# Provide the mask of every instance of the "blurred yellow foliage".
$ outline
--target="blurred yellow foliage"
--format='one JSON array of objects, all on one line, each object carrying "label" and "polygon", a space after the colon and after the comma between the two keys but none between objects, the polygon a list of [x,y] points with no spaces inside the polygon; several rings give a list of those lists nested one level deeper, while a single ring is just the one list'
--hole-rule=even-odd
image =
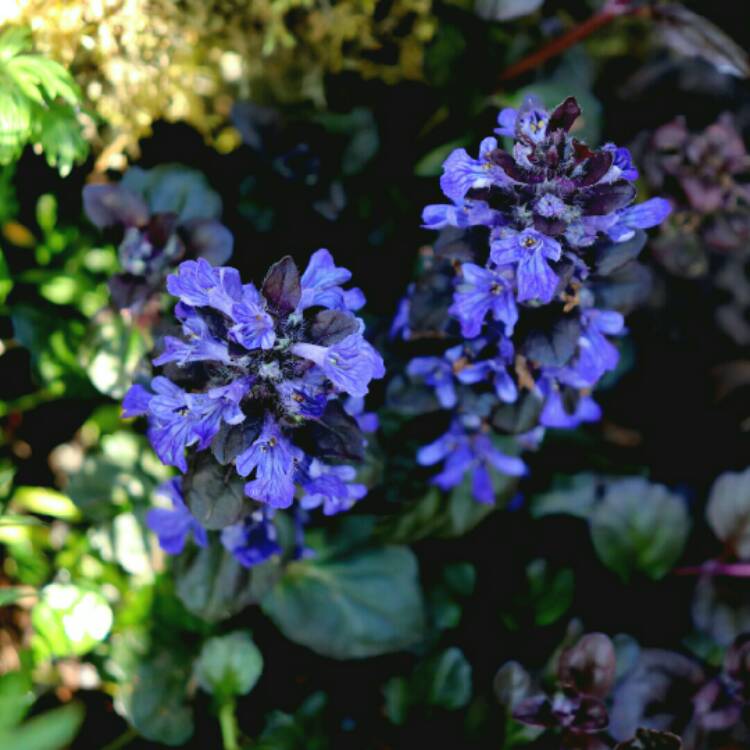
[{"label": "blurred yellow foliage", "polygon": [[424,46],[434,35],[437,20],[431,15],[432,0],[3,0],[0,4],[0,23],[26,24],[32,29],[35,49],[70,68],[91,106],[104,121],[99,131],[107,163],[99,166],[122,166],[122,152],[134,149],[138,138],[148,133],[153,120],[186,121],[227,150],[236,144],[231,134],[221,130],[236,97],[262,102],[310,101],[324,103],[324,74],[350,70],[391,83],[422,76]]}]

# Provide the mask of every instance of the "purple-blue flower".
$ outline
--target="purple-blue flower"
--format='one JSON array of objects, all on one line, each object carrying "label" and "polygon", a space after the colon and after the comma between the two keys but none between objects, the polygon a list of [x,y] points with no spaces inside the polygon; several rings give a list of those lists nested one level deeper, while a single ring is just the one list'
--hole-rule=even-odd
[{"label": "purple-blue flower", "polygon": [[260,435],[249,448],[236,457],[236,465],[237,473],[244,478],[252,474],[254,478],[245,485],[245,491],[248,497],[276,508],[283,508],[291,505],[295,490],[295,474],[298,463],[302,460],[303,454],[283,433],[279,425],[271,416],[267,416]]},{"label": "purple-blue flower", "polygon": [[469,362],[457,372],[457,379],[462,383],[467,385],[476,384],[488,379],[492,380],[496,395],[503,403],[514,403],[518,397],[518,389],[509,369],[513,361],[514,353],[512,342],[506,338],[502,338],[499,343],[497,356],[491,358]]},{"label": "purple-blue flower", "polygon": [[433,387],[439,403],[443,409],[451,409],[456,405],[457,397],[455,386],[456,373],[453,368],[463,353],[463,346],[459,345],[446,351],[443,357],[417,357],[411,360],[407,367],[407,373],[410,377],[421,379],[428,385]]},{"label": "purple-blue flower", "polygon": [[157,536],[161,548],[170,555],[180,554],[184,548],[187,539],[192,533],[195,543],[199,546],[204,547],[208,544],[206,531],[192,515],[182,496],[180,477],[175,477],[161,484],[156,491],[156,495],[171,501],[171,508],[161,507],[150,509],[146,515],[146,522],[148,526]]},{"label": "purple-blue flower", "polygon": [[443,174],[440,181],[441,187],[445,195],[456,203],[460,203],[470,189],[488,187],[494,183],[507,179],[502,171],[492,162],[491,155],[498,147],[496,138],[489,137],[481,141],[478,160],[470,157],[465,149],[461,148],[453,151],[446,160],[443,166]]},{"label": "purple-blue flower", "polygon": [[461,483],[467,473],[471,473],[472,491],[476,501],[489,504],[495,503],[490,468],[504,475],[521,476],[527,472],[524,462],[519,458],[507,455],[495,447],[490,436],[482,432],[467,433],[458,423],[454,423],[446,434],[418,451],[417,460],[420,465],[431,466],[444,461],[443,470],[432,479],[433,483],[445,490],[451,489]]},{"label": "purple-blue flower", "polygon": [[544,404],[540,417],[540,424],[545,427],[561,429],[575,429],[583,423],[598,421],[601,417],[601,409],[591,397],[590,395],[582,394],[577,398],[573,411],[569,411],[566,407],[559,386],[553,378],[542,377],[536,386],[544,399]]},{"label": "purple-blue flower", "polygon": [[366,495],[368,489],[362,484],[355,483],[356,471],[352,465],[327,465],[317,459],[313,459],[301,483],[304,493],[300,501],[301,507],[307,510],[322,506],[324,515],[333,515],[350,509],[355,503]]},{"label": "purple-blue flower", "polygon": [[[187,473],[192,452],[211,450],[218,461],[248,480],[244,485],[246,496],[273,509],[290,506],[309,466],[320,457],[348,460],[359,457],[366,442],[360,426],[372,430],[377,429],[377,417],[363,413],[359,402],[354,420],[346,414],[342,393],[361,401],[372,379],[384,377],[383,359],[364,338],[364,323],[350,311],[364,300],[358,290],[343,290],[340,285],[351,278],[347,270],[336,266],[327,250],[316,252],[302,277],[289,256],[270,268],[261,289],[243,283],[234,268],[214,267],[202,260],[184,262],[168,280],[168,289],[180,298],[174,312],[182,327],[182,335],[165,337],[154,365],[171,365],[151,381],[150,390],[135,384],[123,399],[123,416],[148,416],[148,437],[161,460]],[[337,499],[342,508],[360,488],[354,485]],[[331,476],[347,475],[350,467],[337,467]],[[306,306],[329,308],[307,312]]]},{"label": "purple-blue flower", "polygon": [[231,305],[230,316],[236,324],[229,329],[229,338],[249,350],[258,348],[263,349],[270,349],[275,344],[276,336],[273,318],[265,309],[263,300],[259,292],[252,284],[247,284],[242,291],[242,300]]},{"label": "purple-blue flower", "polygon": [[344,309],[356,311],[364,305],[365,301],[364,296],[360,289],[345,290],[340,287],[351,279],[351,272],[342,267],[336,267],[331,253],[325,249],[321,249],[312,254],[306,269],[301,277],[301,295],[297,310],[301,312],[310,307],[319,306],[331,309]]},{"label": "purple-blue flower", "polygon": [[[590,394],[604,375],[617,367],[618,351],[611,339],[625,331],[621,313],[593,307],[618,262],[625,262],[639,243],[618,252],[616,244],[632,239],[638,230],[654,227],[667,217],[671,205],[660,197],[635,204],[637,171],[628,150],[609,143],[599,149],[591,148],[570,133],[582,110],[571,96],[549,112],[537,98],[529,96],[518,109],[506,108],[499,112],[495,134],[513,139],[512,147],[504,151],[493,137],[482,141],[478,160],[460,148],[445,161],[440,185],[449,202],[443,205],[428,205],[423,212],[424,227],[444,231],[420,282],[413,285],[399,309],[398,328],[425,320],[425,331],[409,330],[409,338],[440,339],[440,349],[412,359],[406,370],[412,381],[434,388],[441,407],[454,413],[450,432],[419,451],[419,463],[430,465],[445,462],[434,482],[447,489],[471,473],[475,496],[485,502],[492,498],[489,467],[505,465],[508,473],[521,474],[518,462],[510,466],[495,452],[490,433],[513,432],[540,408],[537,422],[509,438],[521,449],[534,449],[547,427],[570,428],[600,418],[600,409]],[[464,343],[456,342],[450,321],[438,319],[441,303],[459,323]],[[452,305],[446,300],[449,277],[454,279]],[[424,315],[434,299],[436,315]]]},{"label": "purple-blue flower", "polygon": [[533,229],[526,229],[519,233],[508,230],[503,232],[491,242],[490,256],[493,262],[499,266],[515,264],[516,268],[517,298],[519,302],[535,300],[545,304],[552,300],[559,282],[559,278],[549,265],[548,260],[556,261],[560,259],[562,248],[558,241]]},{"label": "purple-blue flower", "polygon": [[282,550],[277,540],[277,533],[271,515],[262,509],[250,514],[240,521],[224,528],[221,534],[221,543],[243,567],[251,568],[264,562],[275,555],[281,554]]},{"label": "purple-blue flower", "polygon": [[512,289],[512,274],[505,269],[494,270],[484,268],[472,263],[463,263],[461,270],[462,276],[457,283],[452,305],[448,311],[460,321],[462,334],[469,339],[479,335],[487,315],[490,314],[495,321],[504,323],[505,335],[511,335],[519,316]]},{"label": "purple-blue flower", "polygon": [[328,347],[305,343],[295,344],[291,350],[295,355],[311,361],[320,367],[322,371],[338,391],[357,397],[367,395],[370,381],[375,378],[383,378],[385,370],[382,358],[360,333],[355,333]]}]

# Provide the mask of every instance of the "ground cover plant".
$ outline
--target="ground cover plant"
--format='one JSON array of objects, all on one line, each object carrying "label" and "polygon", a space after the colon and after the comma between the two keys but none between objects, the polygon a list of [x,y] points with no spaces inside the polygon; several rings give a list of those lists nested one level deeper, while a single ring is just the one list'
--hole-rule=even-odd
[{"label": "ground cover plant", "polygon": [[191,2],[15,0],[0,10],[0,746],[21,750],[188,748],[287,750],[396,750],[411,748],[736,750],[750,745],[750,357],[750,197],[748,33],[741,4],[626,0],[470,0]]}]

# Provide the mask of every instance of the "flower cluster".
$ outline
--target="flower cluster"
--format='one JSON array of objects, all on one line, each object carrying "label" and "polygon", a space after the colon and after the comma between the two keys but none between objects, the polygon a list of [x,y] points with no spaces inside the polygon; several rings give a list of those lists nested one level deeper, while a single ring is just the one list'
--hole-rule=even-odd
[{"label": "flower cluster", "polygon": [[[174,311],[182,326],[182,337],[166,336],[154,365],[164,368],[147,386],[132,385],[123,402],[125,416],[147,415],[149,438],[160,460],[186,473],[181,490],[207,484],[200,474],[227,466],[216,492],[202,490],[202,496],[209,495],[207,517],[221,515],[211,495],[221,495],[231,477],[242,477],[247,501],[223,524],[222,541],[241,563],[250,566],[278,551],[271,519],[275,509],[291,507],[296,495],[303,510],[321,507],[328,516],[346,510],[365,495],[367,488],[355,481],[355,467],[340,461],[362,459],[365,442],[363,432],[374,428],[372,416],[361,412],[370,381],[384,376],[383,360],[363,336],[364,322],[354,314],[366,301],[360,289],[343,289],[351,274],[336,265],[327,249],[315,252],[302,276],[290,256],[272,266],[260,289],[252,284],[242,284],[237,269],[213,266],[203,259],[183,262],[167,280],[167,290],[179,300]],[[192,530],[198,543],[203,539],[176,482],[169,491],[173,506],[151,519],[166,551],[179,550],[187,533]],[[214,460],[197,463],[194,453],[211,449]]]},{"label": "flower cluster", "polygon": [[750,299],[750,282],[746,268],[748,243],[750,236],[750,157],[733,117],[726,112],[702,131],[690,132],[684,118],[680,117],[639,138],[636,145],[642,163],[645,180],[651,190],[669,194],[674,207],[673,214],[653,242],[654,256],[668,272],[685,278],[704,278],[721,289],[721,296],[730,298],[715,311],[718,324],[740,345],[750,344],[750,323],[748,319],[748,303]]},{"label": "flower cluster", "polygon": [[83,188],[84,207],[89,220],[100,229],[115,228],[121,231],[118,255],[122,271],[111,278],[109,284],[112,301],[118,309],[132,309],[137,312],[157,293],[162,290],[166,275],[184,258],[203,258],[216,266],[225,262],[232,256],[233,236],[216,218],[221,212],[221,199],[209,187],[200,173],[178,165],[166,165],[150,170],[134,168],[128,171],[121,182],[116,184],[90,184]]},{"label": "flower cluster", "polygon": [[669,202],[658,197],[634,206],[636,172],[628,150],[609,144],[595,151],[569,134],[581,110],[571,97],[550,113],[532,96],[520,108],[501,111],[496,134],[514,139],[511,151],[502,150],[493,136],[482,141],[477,159],[458,148],[445,161],[440,187],[452,203],[426,206],[423,216],[425,227],[443,231],[431,255],[426,255],[423,272],[400,309],[395,328],[411,339],[433,335],[450,346],[438,355],[415,358],[406,369],[411,378],[434,389],[437,405],[454,413],[449,432],[419,452],[418,461],[427,466],[445,460],[443,471],[433,480],[444,489],[457,485],[469,473],[473,478],[475,499],[485,503],[493,500],[488,467],[512,476],[524,473],[524,463],[498,449],[496,435],[513,434],[522,448],[537,444],[545,427],[568,428],[599,419],[600,411],[590,394],[603,375],[616,367],[619,353],[609,338],[624,332],[623,310],[629,303],[616,275],[625,273],[645,243],[644,229],[658,225],[670,212]]}]

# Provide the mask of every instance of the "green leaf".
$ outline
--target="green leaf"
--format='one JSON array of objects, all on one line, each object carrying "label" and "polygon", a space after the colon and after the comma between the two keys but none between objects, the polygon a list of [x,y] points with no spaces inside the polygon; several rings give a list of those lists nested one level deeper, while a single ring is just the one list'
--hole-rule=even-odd
[{"label": "green leaf", "polygon": [[77,378],[83,379],[85,375],[80,363],[80,353],[85,327],[81,320],[62,320],[58,313],[54,313],[43,307],[24,304],[13,307],[11,317],[15,339],[30,351],[32,362],[45,384],[51,386],[61,381],[68,390]]},{"label": "green leaf", "polygon": [[0,304],[4,303],[13,286],[13,281],[3,252],[0,249]]},{"label": "green leaf", "polygon": [[528,585],[525,591],[513,598],[507,610],[502,613],[502,620],[509,629],[516,630],[526,625],[530,618],[536,626],[547,626],[557,621],[572,605],[575,579],[572,570],[565,568],[558,570],[552,570],[544,559],[534,559],[526,566]]},{"label": "green leaf", "polygon": [[379,525],[378,532],[379,537],[390,542],[401,543],[412,543],[428,537],[449,538],[462,536],[475,527],[489,515],[500,507],[511,495],[517,484],[517,479],[496,474],[492,477],[496,495],[496,502],[493,506],[477,502],[473,497],[470,478],[468,478],[446,495],[436,488],[431,488],[424,497],[409,505],[402,513],[383,520]]},{"label": "green leaf", "polygon": [[665,576],[680,557],[689,532],[690,519],[682,499],[661,485],[653,484],[641,478],[628,478],[613,483],[609,486],[603,499],[593,512],[591,519],[591,529],[592,541],[597,554],[604,564],[626,581],[637,571],[655,579]]},{"label": "green leaf", "polygon": [[460,649],[452,647],[440,652],[419,663],[412,675],[407,678],[401,677],[394,677],[387,682],[383,689],[386,705],[386,714],[392,723],[401,725],[405,723],[412,708],[417,707],[434,707],[450,710],[456,710],[464,707],[470,702],[472,691],[472,668]]},{"label": "green leaf", "polygon": [[383,693],[385,701],[385,713],[390,722],[397,725],[402,725],[406,722],[411,702],[410,688],[409,681],[404,677],[393,677],[387,681],[383,688]]},{"label": "green leaf", "polygon": [[465,707],[471,699],[472,687],[472,668],[460,649],[453,647],[447,649],[419,665],[415,671],[412,680],[415,691],[423,703],[450,710],[454,710]]},{"label": "green leaf", "polygon": [[31,679],[25,672],[15,671],[0,675],[0,735],[18,724],[24,717],[34,702],[34,696]]},{"label": "green leaf", "polygon": [[42,589],[39,600],[33,607],[31,619],[34,630],[32,638],[32,648],[38,660],[54,657],[80,656],[88,652],[108,636],[113,620],[112,612],[104,597],[96,591],[82,589],[72,584],[55,584],[49,585]]},{"label": "green leaf", "polygon": [[0,607],[8,606],[24,599],[36,596],[36,592],[27,588],[21,587],[2,587],[0,590]]},{"label": "green leaf", "polygon": [[249,569],[240,565],[231,554],[218,544],[194,550],[180,556],[175,572],[176,593],[189,612],[209,622],[216,622],[229,618],[251,604],[258,603],[272,585],[278,575],[279,563],[273,560]]},{"label": "green leaf", "polygon": [[262,601],[263,610],[289,639],[326,656],[341,659],[368,657],[400,650],[419,642],[423,636],[425,620],[416,559],[408,548],[392,546],[352,551],[326,559],[324,555],[289,564],[283,577]]},{"label": "green leaf", "polygon": [[46,487],[21,486],[16,489],[10,501],[10,506],[15,510],[22,510],[68,521],[79,521],[81,516],[78,509],[69,497],[53,489]]},{"label": "green leaf", "polygon": [[117,563],[140,583],[154,581],[154,569],[150,553],[148,537],[149,533],[145,525],[134,513],[121,513],[114,518],[89,529],[88,538],[93,548],[99,552],[103,560]]},{"label": "green leaf", "polygon": [[565,514],[584,519],[589,518],[595,506],[602,483],[596,475],[587,473],[582,473],[571,476],[556,477],[553,488],[544,493],[537,495],[531,500],[530,507],[531,515],[535,518],[558,514]]},{"label": "green leaf", "polygon": [[99,450],[86,456],[80,468],[70,478],[66,489],[70,497],[89,520],[105,520],[129,508],[148,505],[157,485],[170,477],[171,470],[156,459],[145,438],[126,431],[120,431],[104,436],[99,443]]},{"label": "green leaf", "polygon": [[78,733],[84,717],[84,709],[80,704],[74,703],[47,712],[33,718],[19,727],[11,730],[0,731],[0,747],[16,750],[62,750],[70,745]]},{"label": "green leaf", "polygon": [[750,469],[737,473],[727,472],[718,477],[712,487],[706,509],[707,521],[718,538],[727,545],[742,559],[750,559]]},{"label": "green leaf", "polygon": [[121,399],[133,381],[135,373],[143,357],[148,353],[152,344],[141,331],[128,325],[123,316],[107,311],[98,317],[91,332],[87,347],[88,351],[85,357],[85,365],[92,383],[102,393],[116,399]]},{"label": "green leaf", "polygon": [[326,695],[319,691],[308,697],[293,715],[278,711],[273,711],[266,721],[266,725],[260,736],[253,745],[253,750],[330,750],[329,733],[323,722],[322,713],[326,704]]},{"label": "green leaf", "polygon": [[152,213],[171,212],[177,214],[182,223],[192,219],[208,219],[220,217],[222,205],[220,197],[212,188],[202,173],[179,164],[164,164],[149,170],[133,167],[127,171],[121,182],[124,187],[141,195],[146,201]]},{"label": "green leaf", "polygon": [[527,567],[527,575],[530,585],[530,590],[535,612],[535,621],[537,625],[544,626],[554,623],[569,609],[573,601],[574,587],[574,575],[572,570],[565,568],[553,572],[548,570],[546,562],[542,560],[534,560]]},{"label": "green leaf", "polygon": [[176,655],[163,652],[140,665],[133,680],[124,685],[120,698],[121,709],[138,733],[149,740],[174,747],[183,745],[192,736],[194,728],[192,711],[186,702],[186,687],[189,676],[189,666]]},{"label": "green leaf", "polygon": [[248,633],[235,632],[225,636],[215,637],[205,642],[195,666],[195,674],[201,688],[215,696],[222,702],[232,697],[249,693],[258,681],[263,669],[263,656]]},{"label": "green leaf", "polygon": [[448,157],[455,149],[468,147],[470,141],[466,138],[460,138],[440,146],[425,154],[417,163],[414,168],[415,175],[421,177],[435,177],[441,175],[443,164]]},{"label": "green leaf", "polygon": [[34,516],[11,514],[5,514],[0,517],[0,528],[4,527],[25,526],[41,526],[45,525],[43,521]]},{"label": "green leaf", "polygon": [[57,167],[63,176],[69,173],[74,163],[85,158],[88,150],[76,112],[81,96],[72,76],[57,62],[29,52],[32,47],[29,29],[10,27],[0,37],[0,93],[0,164],[7,164],[17,159],[24,147],[30,142],[39,143],[49,164]]},{"label": "green leaf", "polygon": [[201,525],[210,530],[221,529],[238,521],[250,511],[250,504],[244,492],[244,481],[237,475],[232,466],[228,469],[218,463],[209,453],[200,456],[195,466],[185,478],[183,485],[185,499],[192,513]]}]

